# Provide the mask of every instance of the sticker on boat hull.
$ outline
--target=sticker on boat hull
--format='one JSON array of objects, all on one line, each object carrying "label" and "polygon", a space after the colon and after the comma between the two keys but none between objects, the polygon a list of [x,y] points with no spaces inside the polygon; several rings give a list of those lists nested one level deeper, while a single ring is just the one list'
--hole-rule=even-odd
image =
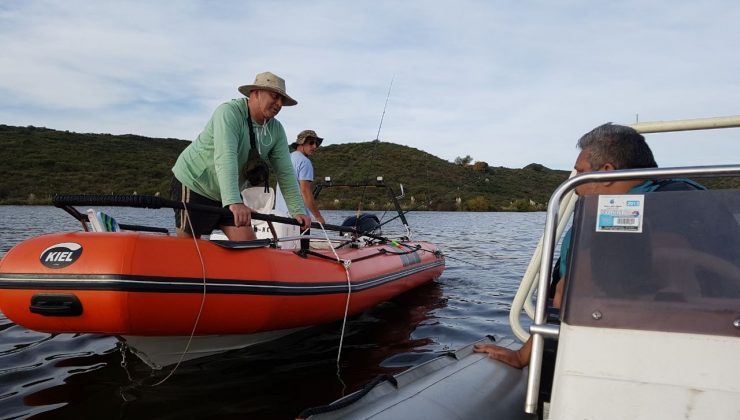
[{"label": "sticker on boat hull", "polygon": [[60,243],[51,246],[43,251],[40,257],[40,263],[49,268],[56,269],[67,267],[76,261],[82,253],[82,246],[76,243]]},{"label": "sticker on boat hull", "polygon": [[642,231],[644,214],[644,195],[636,195],[600,195],[598,201],[596,228],[596,232],[624,232],[641,233]]}]

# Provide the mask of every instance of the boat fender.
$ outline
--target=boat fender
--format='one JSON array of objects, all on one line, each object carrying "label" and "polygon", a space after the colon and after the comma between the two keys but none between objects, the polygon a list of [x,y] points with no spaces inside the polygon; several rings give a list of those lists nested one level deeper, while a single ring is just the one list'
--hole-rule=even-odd
[{"label": "boat fender", "polygon": [[29,308],[30,312],[45,316],[80,316],[83,312],[83,306],[75,294],[36,294],[32,296]]},{"label": "boat fender", "polygon": [[390,382],[394,387],[398,388],[398,382],[394,376],[388,374],[384,374],[378,376],[366,385],[359,391],[350,395],[346,398],[341,399],[331,404],[322,406],[313,407],[306,409],[299,414],[297,418],[300,419],[306,419],[313,415],[339,410],[352,404],[359,400],[372,390],[376,386],[385,381]]}]

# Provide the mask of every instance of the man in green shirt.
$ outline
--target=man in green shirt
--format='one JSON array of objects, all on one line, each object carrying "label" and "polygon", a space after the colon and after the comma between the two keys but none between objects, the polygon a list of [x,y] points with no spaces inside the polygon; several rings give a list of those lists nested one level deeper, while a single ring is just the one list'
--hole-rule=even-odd
[{"label": "man in green shirt", "polygon": [[[261,159],[268,158],[277,174],[277,178],[287,202],[290,215],[296,219],[304,230],[311,224],[301,197],[289,154],[287,138],[283,126],[274,118],[284,106],[292,106],[298,103],[286,93],[285,80],[269,72],[257,74],[254,84],[239,87],[239,91],[246,96],[222,104],[217,108],[201,133],[179,156],[173,168],[172,199],[186,203],[201,204],[228,208],[231,212],[230,218],[219,214],[187,210],[175,210],[178,236],[197,236],[210,233],[220,227],[230,240],[240,241],[254,239],[255,235],[251,227],[251,209],[243,203],[240,190],[250,176],[245,169],[249,167],[262,166]],[[253,146],[258,153],[251,152]]]}]

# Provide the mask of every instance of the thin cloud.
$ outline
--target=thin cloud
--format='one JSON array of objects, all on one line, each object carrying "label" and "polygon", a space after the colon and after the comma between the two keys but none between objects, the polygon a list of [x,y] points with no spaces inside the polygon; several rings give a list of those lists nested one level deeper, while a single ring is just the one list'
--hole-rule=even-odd
[{"label": "thin cloud", "polygon": [[[217,104],[238,96],[237,86],[251,82],[257,72],[270,70],[284,77],[299,106],[284,109],[279,116],[290,138],[304,128],[314,128],[327,139],[326,144],[370,140],[375,137],[391,79],[395,80],[379,138],[418,148],[448,160],[467,155],[495,166],[520,167],[535,162],[563,170],[571,167],[575,154],[574,143],[581,134],[606,121],[664,120],[737,114],[739,59],[732,52],[740,39],[736,24],[740,17],[740,5],[733,1],[687,2],[652,1],[600,3],[582,1],[501,3],[463,0],[454,8],[431,2],[239,1],[91,2],[72,0],[66,1],[3,2],[0,7],[0,124],[45,126],[63,130],[195,139]],[[652,135],[648,137],[662,165],[729,163],[740,154],[739,129],[716,132]]]}]

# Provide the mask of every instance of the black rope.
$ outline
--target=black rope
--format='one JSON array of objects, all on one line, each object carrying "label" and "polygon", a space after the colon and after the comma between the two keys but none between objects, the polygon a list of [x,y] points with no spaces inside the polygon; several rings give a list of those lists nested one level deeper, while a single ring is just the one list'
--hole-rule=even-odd
[{"label": "black rope", "polygon": [[[421,245],[410,246],[399,242],[398,246],[406,247],[409,251],[396,252],[386,249],[380,249],[375,253],[347,261],[354,262],[361,261],[383,255],[398,255],[396,256],[407,255],[419,251],[424,251],[432,253],[440,257],[441,252],[424,249]],[[310,255],[320,258],[333,261],[338,261],[335,257],[309,250],[294,251],[297,254],[304,257]]]},{"label": "black rope", "polygon": [[391,250],[384,249],[380,249],[379,252],[387,254],[398,255],[405,255],[413,253],[421,249],[422,249],[421,245],[411,246],[405,244],[399,243],[398,246],[403,246],[409,249],[408,251],[395,252]]},{"label": "black rope", "polygon": [[[295,251],[296,254],[302,254],[302,256],[311,255],[316,257],[333,261],[338,262],[336,258],[332,256],[322,254],[314,251],[308,250],[303,251]],[[379,249],[376,253],[350,260],[342,260],[345,261],[356,262],[379,256],[385,254],[386,249]]]}]

